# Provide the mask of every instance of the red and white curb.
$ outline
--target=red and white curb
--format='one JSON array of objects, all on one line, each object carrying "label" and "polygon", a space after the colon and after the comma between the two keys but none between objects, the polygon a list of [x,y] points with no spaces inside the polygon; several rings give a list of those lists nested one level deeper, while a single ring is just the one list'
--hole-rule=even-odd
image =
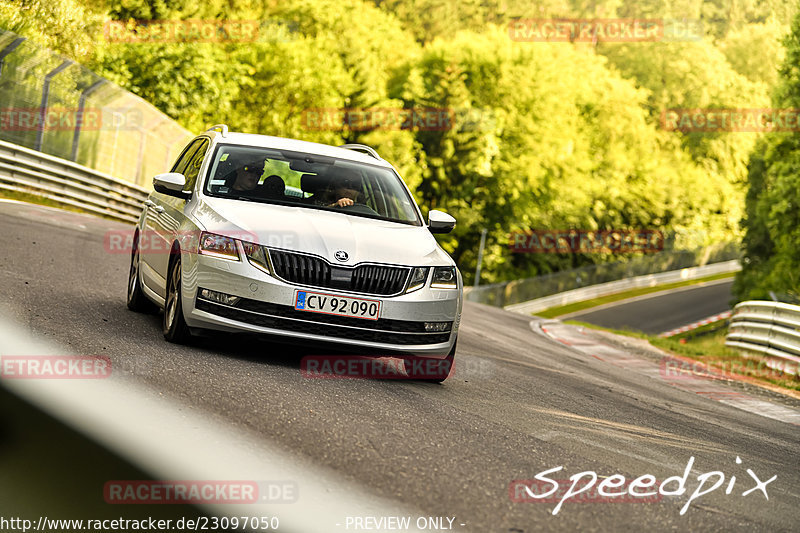
[{"label": "red and white curb", "polygon": [[646,358],[635,356],[613,345],[603,342],[593,331],[577,326],[568,325],[556,320],[550,320],[541,322],[531,321],[530,326],[533,331],[544,335],[581,353],[607,364],[627,369],[667,383],[682,390],[759,415],[800,426],[800,410],[756,398],[744,392],[734,391],[721,383],[719,378],[704,372],[696,373],[677,373],[674,377],[670,371],[665,371],[670,363],[680,368],[681,358],[671,356],[665,353],[664,359],[659,363]]},{"label": "red and white curb", "polygon": [[704,319],[682,327],[665,332],[658,335],[660,337],[669,337],[692,330],[711,323],[730,318],[732,311],[727,311]]}]

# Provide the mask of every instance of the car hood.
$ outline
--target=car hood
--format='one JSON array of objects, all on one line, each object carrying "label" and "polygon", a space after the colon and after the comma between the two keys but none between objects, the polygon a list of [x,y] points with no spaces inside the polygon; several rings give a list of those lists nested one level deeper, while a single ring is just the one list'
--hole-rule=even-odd
[{"label": "car hood", "polygon": [[[254,242],[274,248],[308,253],[321,256],[333,264],[351,266],[364,262],[372,262],[413,266],[424,266],[453,264],[452,260],[438,245],[435,239],[425,226],[413,226],[311,208],[278,205],[217,198],[204,198],[197,205],[193,213],[200,226],[207,231],[232,236],[241,240]],[[335,257],[340,250],[347,254],[347,260]]]}]

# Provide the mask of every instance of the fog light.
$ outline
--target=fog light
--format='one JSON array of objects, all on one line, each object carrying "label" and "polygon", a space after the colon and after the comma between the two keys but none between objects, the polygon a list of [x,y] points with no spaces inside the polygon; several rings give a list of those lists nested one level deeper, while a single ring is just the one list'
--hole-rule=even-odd
[{"label": "fog light", "polygon": [[441,332],[448,331],[450,323],[448,322],[424,322],[425,332]]},{"label": "fog light", "polygon": [[234,296],[211,290],[205,289],[201,289],[200,293],[201,297],[207,300],[225,305],[232,306],[236,305],[241,299],[240,297]]}]

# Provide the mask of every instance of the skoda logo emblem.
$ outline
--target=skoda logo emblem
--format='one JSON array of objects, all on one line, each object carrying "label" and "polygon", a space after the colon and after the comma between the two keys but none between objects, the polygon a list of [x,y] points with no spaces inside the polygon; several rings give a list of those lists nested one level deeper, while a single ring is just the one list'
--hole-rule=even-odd
[{"label": "skoda logo emblem", "polygon": [[339,261],[344,262],[348,260],[349,256],[346,251],[340,250],[335,252],[334,257]]}]

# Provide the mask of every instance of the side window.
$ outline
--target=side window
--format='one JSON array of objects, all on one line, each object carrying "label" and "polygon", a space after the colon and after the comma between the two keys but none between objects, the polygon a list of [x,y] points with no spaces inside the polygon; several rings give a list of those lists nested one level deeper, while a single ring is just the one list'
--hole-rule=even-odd
[{"label": "side window", "polygon": [[171,172],[184,173],[185,168],[191,157],[201,142],[203,142],[203,139],[196,139],[185,148],[177,160],[172,169]]},{"label": "side window", "polygon": [[203,140],[187,164],[183,173],[186,178],[186,184],[183,190],[186,191],[192,191],[194,186],[207,151],[209,146],[209,140]]}]

